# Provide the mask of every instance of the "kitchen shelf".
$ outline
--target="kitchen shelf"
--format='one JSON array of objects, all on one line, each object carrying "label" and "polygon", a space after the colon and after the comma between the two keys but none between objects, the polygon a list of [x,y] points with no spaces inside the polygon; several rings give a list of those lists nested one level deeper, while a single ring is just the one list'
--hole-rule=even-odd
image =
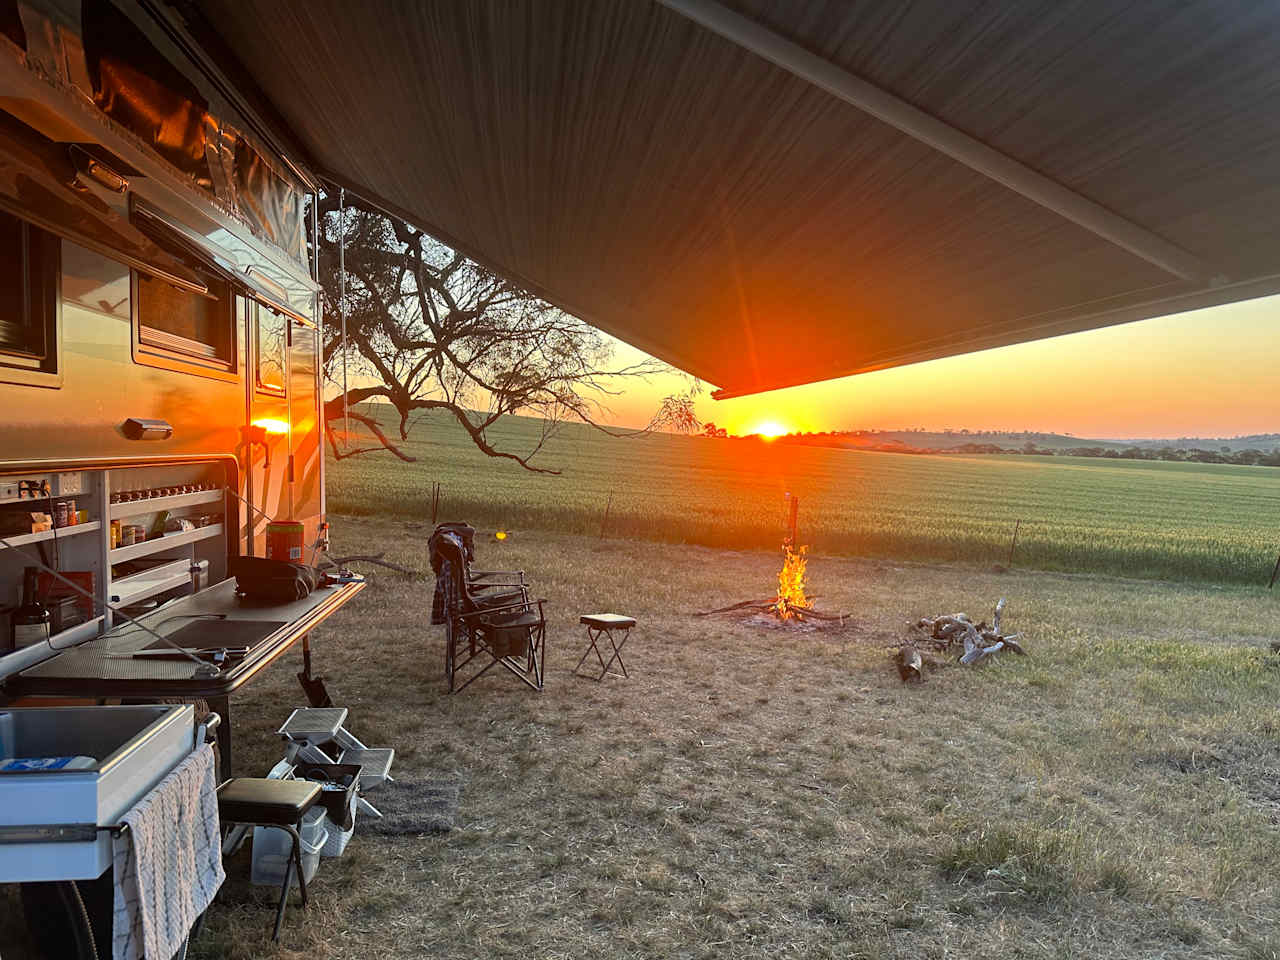
[{"label": "kitchen shelf", "polygon": [[224,494],[221,489],[165,496],[125,502],[111,503],[109,513],[111,519],[121,519],[149,514],[197,504],[223,502]]},{"label": "kitchen shelf", "polygon": [[108,551],[108,563],[115,564],[171,549],[202,540],[221,536],[223,532],[223,524],[215,524],[190,531],[172,534],[138,543],[124,546]]},{"label": "kitchen shelf", "polygon": [[[53,539],[55,531],[50,530],[35,533],[11,535],[3,535],[9,546],[17,547]],[[101,525],[99,521],[94,520],[78,524],[56,528],[56,533],[59,540],[68,537],[100,530]],[[6,549],[4,545],[0,543],[0,550]]]},{"label": "kitchen shelf", "polygon": [[108,592],[111,603],[126,606],[174,588],[189,585],[191,581],[191,559],[183,558],[123,577],[112,580]]}]

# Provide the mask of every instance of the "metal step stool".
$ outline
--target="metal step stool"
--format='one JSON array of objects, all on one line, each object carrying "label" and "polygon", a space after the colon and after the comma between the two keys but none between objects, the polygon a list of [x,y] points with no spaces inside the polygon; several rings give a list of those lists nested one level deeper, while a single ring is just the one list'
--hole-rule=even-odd
[{"label": "metal step stool", "polygon": [[[294,742],[318,744],[334,739],[346,721],[349,710],[344,707],[331,707],[313,708],[296,708],[289,716],[278,732],[285,740]],[[315,762],[332,762],[317,759]]]},{"label": "metal step stool", "polygon": [[[323,763],[359,763],[362,767],[360,781],[362,794],[367,789],[373,789],[392,779],[390,772],[395,753],[394,748],[369,748],[344,728],[349,710],[344,707],[307,707],[294,710],[278,732],[287,743],[286,757],[275,769],[290,768],[298,762]],[[370,815],[381,818],[381,813],[361,795],[357,800],[359,808]],[[335,743],[341,752],[336,760],[320,746]]]},{"label": "metal step stool", "polygon": [[396,751],[392,748],[372,748],[358,747],[342,750],[338,763],[360,764],[362,768],[360,779],[361,785],[373,788],[394,779],[389,775]]}]

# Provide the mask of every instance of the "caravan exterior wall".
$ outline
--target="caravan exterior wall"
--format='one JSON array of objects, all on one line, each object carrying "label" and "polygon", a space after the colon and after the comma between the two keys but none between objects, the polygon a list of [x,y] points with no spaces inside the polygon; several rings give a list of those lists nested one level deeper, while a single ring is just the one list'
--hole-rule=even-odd
[{"label": "caravan exterior wall", "polygon": [[[309,543],[321,519],[322,451],[316,381],[316,329],[238,294],[227,307],[228,363],[225,370],[186,361],[179,351],[148,343],[147,296],[139,296],[140,279],[127,267],[68,241],[59,241],[59,328],[53,343],[57,373],[48,386],[4,381],[18,379],[0,358],[0,473],[11,474],[63,465],[140,464],[203,458],[229,459],[239,465],[237,490],[270,517],[290,517],[306,522]],[[168,439],[128,439],[123,426],[131,418],[159,419],[173,426]],[[260,419],[289,424],[287,433],[268,437],[269,445],[245,443],[246,427]],[[266,518],[255,513],[256,550],[261,552]]]},{"label": "caravan exterior wall", "polygon": [[[108,1],[71,5],[37,0],[19,6],[21,28],[0,36],[0,390],[0,527],[11,545],[0,544],[0,678],[113,626],[110,607],[161,603],[196,588],[190,571],[207,570],[212,585],[227,576],[230,555],[265,552],[267,523],[274,519],[302,521],[308,546],[320,538],[324,517],[322,422],[319,385],[319,291],[302,224],[317,182],[271,146],[273,138],[222,98],[221,87],[145,10],[128,15]],[[76,621],[73,605],[60,605],[57,638],[3,655],[5,608],[17,603],[24,567],[38,563],[89,584],[97,602]],[[76,530],[49,529],[44,513],[87,521]],[[176,130],[191,140],[175,147],[168,136]],[[151,84],[118,81],[144,75]]]},{"label": "caravan exterior wall", "polygon": [[[135,363],[134,303],[130,269],[65,240],[61,246],[61,338],[55,345],[61,383],[55,388],[0,383],[0,409],[5,410],[0,434],[0,459],[8,469],[21,463],[169,458],[179,455],[234,455],[245,419],[243,324],[238,324],[237,365],[232,378],[218,378]],[[167,420],[174,429],[170,440],[129,440],[123,432],[123,423],[132,416]],[[0,366],[0,382],[6,378]]]}]

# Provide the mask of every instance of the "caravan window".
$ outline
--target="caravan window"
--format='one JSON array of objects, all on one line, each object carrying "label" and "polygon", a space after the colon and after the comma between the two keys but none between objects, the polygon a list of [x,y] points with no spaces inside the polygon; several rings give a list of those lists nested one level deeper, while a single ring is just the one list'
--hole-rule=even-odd
[{"label": "caravan window", "polygon": [[59,242],[56,238],[12,215],[0,211],[0,366],[42,373],[57,372],[56,339],[57,264]]},{"label": "caravan window", "polygon": [[234,362],[234,297],[229,283],[223,278],[204,271],[199,272],[210,293],[203,295],[178,288],[162,280],[135,272],[139,342],[146,347],[220,369],[232,369]]},{"label": "caravan window", "polygon": [[289,319],[284,315],[263,304],[254,302],[256,353],[256,386],[260,391],[281,395],[285,392],[286,349]]}]

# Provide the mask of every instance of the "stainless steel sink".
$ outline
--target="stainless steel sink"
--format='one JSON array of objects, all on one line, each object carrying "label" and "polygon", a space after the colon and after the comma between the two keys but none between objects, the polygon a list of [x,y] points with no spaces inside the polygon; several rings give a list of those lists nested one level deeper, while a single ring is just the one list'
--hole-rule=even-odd
[{"label": "stainless steel sink", "polygon": [[0,882],[95,878],[112,862],[110,832],[95,829],[113,824],[194,748],[193,708],[189,704],[88,707],[0,709],[0,761],[16,758],[89,757],[94,762],[79,769],[0,771]]}]

